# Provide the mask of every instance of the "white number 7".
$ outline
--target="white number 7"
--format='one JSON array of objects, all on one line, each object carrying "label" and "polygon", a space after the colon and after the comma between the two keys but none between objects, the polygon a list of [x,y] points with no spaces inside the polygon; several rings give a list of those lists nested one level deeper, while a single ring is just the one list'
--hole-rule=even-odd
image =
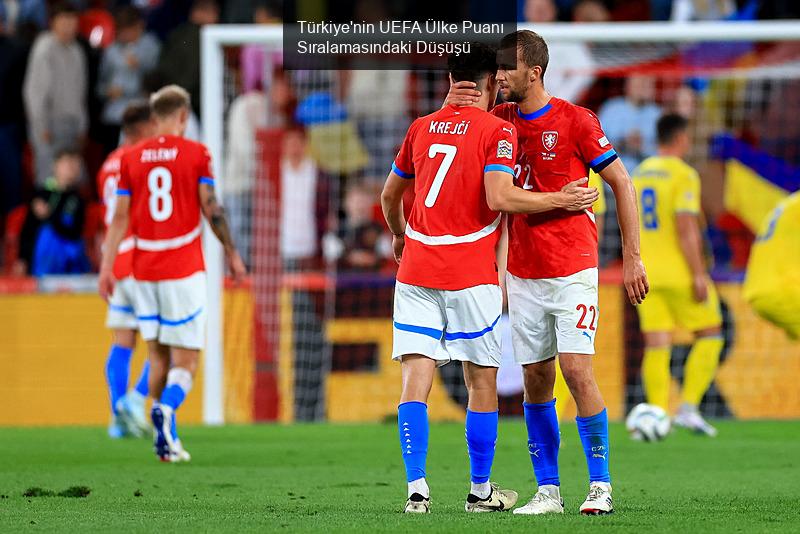
[{"label": "white number 7", "polygon": [[434,178],[433,182],[425,200],[425,206],[429,208],[433,207],[439,195],[445,177],[456,156],[457,147],[450,145],[436,143],[430,146],[428,153],[428,158],[433,158],[438,154],[444,154],[444,157]]}]

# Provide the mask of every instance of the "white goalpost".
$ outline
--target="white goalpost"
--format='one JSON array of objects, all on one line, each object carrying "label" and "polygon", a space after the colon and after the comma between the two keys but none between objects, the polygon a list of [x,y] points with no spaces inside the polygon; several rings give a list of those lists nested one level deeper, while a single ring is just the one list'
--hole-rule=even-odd
[{"label": "white goalpost", "polygon": [[[536,25],[518,24],[517,28],[534,30],[545,38],[550,45],[583,43],[595,45],[604,50],[591,67],[575,67],[592,70],[625,64],[621,56],[638,54],[648,43],[653,45],[646,54],[658,54],[659,47],[668,47],[673,53],[690,44],[715,43],[800,41],[800,23],[793,21],[764,22],[648,23],[580,24],[561,23]],[[231,87],[229,67],[225,49],[247,45],[262,45],[273,52],[281,50],[283,34],[281,25],[258,26],[252,25],[215,25],[202,28],[201,79],[202,138],[211,152],[218,190],[225,182],[227,113],[236,89]],[[206,424],[218,425],[225,422],[224,362],[223,339],[225,315],[223,304],[224,258],[222,248],[206,225],[203,240],[208,280],[207,341],[204,360],[203,418]],[[762,77],[770,80],[788,77],[800,80],[800,61],[794,61],[767,72],[754,69],[743,75],[733,65],[722,74],[731,79]],[[714,119],[699,118],[698,122],[719,121],[698,126],[713,134],[738,120],[738,111],[725,117],[725,110],[715,110]],[[763,103],[754,102],[741,91],[736,93],[737,101],[732,104],[748,110]],[[265,69],[272,69],[274,57],[267,54]],[[413,110],[425,109],[426,104],[419,103]],[[767,82],[764,87],[757,88],[763,92],[769,89]],[[305,83],[321,83],[313,79],[309,82],[307,78]],[[800,114],[799,108],[788,113]],[[280,257],[269,260],[280,263]],[[303,335],[295,330],[292,336]],[[619,52],[620,58],[614,57],[615,51]],[[626,75],[617,73],[618,78]]]}]

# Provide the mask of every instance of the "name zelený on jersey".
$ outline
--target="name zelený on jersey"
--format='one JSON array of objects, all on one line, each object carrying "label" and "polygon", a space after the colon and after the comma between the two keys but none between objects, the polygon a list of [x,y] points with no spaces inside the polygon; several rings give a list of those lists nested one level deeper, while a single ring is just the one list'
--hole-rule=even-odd
[{"label": "name zelen\u00fd on jersey", "polygon": [[429,127],[429,133],[434,134],[445,134],[462,135],[466,133],[471,121],[463,121],[455,123],[450,121],[431,121]]},{"label": "name zelen\u00fd on jersey", "polygon": [[179,150],[178,148],[160,148],[156,149],[143,149],[141,155],[140,160],[142,163],[146,163],[170,161],[176,160]]}]

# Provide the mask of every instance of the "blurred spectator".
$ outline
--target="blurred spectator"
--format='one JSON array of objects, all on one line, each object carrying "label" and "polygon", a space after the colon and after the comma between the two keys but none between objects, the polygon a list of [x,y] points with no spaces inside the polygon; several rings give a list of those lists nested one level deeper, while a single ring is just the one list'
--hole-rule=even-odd
[{"label": "blurred spectator", "polygon": [[155,37],[144,32],[145,26],[144,20],[138,9],[132,6],[124,6],[115,14],[116,28],[116,41],[104,50],[100,66],[97,90],[98,96],[105,101],[102,113],[102,121],[105,128],[104,137],[106,153],[112,150],[118,145],[122,116],[129,103],[143,95],[143,78],[157,66],[160,44]]},{"label": "blurred spectator", "polygon": [[78,191],[77,184],[81,174],[82,164],[80,152],[74,149],[61,149],[55,159],[53,176],[48,179],[43,187],[37,188],[31,202],[21,235],[20,260],[26,264],[19,270],[37,276],[52,274],[75,274],[88,272],[90,268],[82,237],[86,206]]},{"label": "blurred spectator", "polygon": [[686,85],[682,85],[676,89],[672,100],[671,111],[680,115],[690,120],[694,118],[697,104],[697,97],[695,91],[690,87]]},{"label": "blurred spectator", "polygon": [[305,132],[298,128],[292,128],[285,131],[283,138],[281,168],[281,253],[287,270],[296,270],[301,268],[316,256],[317,248],[316,198],[317,192],[318,168],[309,154]]},{"label": "blurred spectator", "polygon": [[[592,83],[594,78],[592,72],[594,61],[587,45],[581,42],[552,42],[548,44],[549,52],[549,63],[544,76],[545,87],[554,96],[574,102],[578,102],[585,91]],[[553,0],[526,0],[524,12],[526,21],[534,23],[548,23],[557,21],[557,10]]]},{"label": "blurred spectator", "polygon": [[[268,87],[270,80],[265,77],[272,74],[272,69],[267,68],[269,64],[279,66],[282,62],[282,51],[276,47],[271,50],[272,57],[269,63],[267,59],[268,53],[267,48],[262,44],[249,44],[241,47],[241,72],[242,84],[244,92],[257,88]],[[259,3],[255,8],[253,16],[253,22],[260,25],[278,23],[280,19],[279,9],[265,3]]]},{"label": "blurred spectator", "polygon": [[599,0],[580,0],[575,6],[573,12],[573,21],[581,23],[604,23],[611,21],[611,16],[605,4]]},{"label": "blurred spectator", "polygon": [[6,27],[6,31],[11,34],[15,34],[21,26],[29,25],[33,26],[36,30],[42,30],[46,28],[47,24],[47,3],[43,0],[6,0],[0,2],[0,17],[5,21]]},{"label": "blurred spectator", "polygon": [[265,15],[269,23],[279,23],[281,20],[281,12],[282,6],[280,0],[227,0],[223,5],[223,10],[222,23],[228,23],[239,24],[255,22],[257,24],[264,24]]},{"label": "blurred spectator", "polygon": [[177,84],[190,92],[193,110],[196,116],[200,118],[200,31],[202,26],[209,24],[217,24],[219,17],[219,10],[216,0],[194,0],[189,16],[189,21],[175,28],[169,35],[162,49],[158,65],[159,80],[164,84]]},{"label": "blurred spectator", "polygon": [[736,2],[733,0],[673,0],[671,19],[675,22],[682,22],[702,20],[705,21],[722,20],[732,15],[736,10]]},{"label": "blurred spectator", "polygon": [[250,265],[250,251],[251,231],[253,223],[252,212],[252,198],[256,175],[256,159],[258,155],[256,148],[256,132],[267,125],[267,97],[262,90],[252,90],[236,97],[229,108],[227,127],[227,141],[224,178],[221,182],[221,192],[223,196],[223,202],[229,214],[232,234],[245,264]]},{"label": "blurred spectator", "polygon": [[659,106],[655,104],[655,81],[651,77],[633,74],[626,79],[624,96],[614,97],[604,103],[599,109],[598,116],[608,137],[615,147],[627,169],[631,172],[643,158],[653,155],[656,150],[656,123],[661,113]]},{"label": "blurred spectator", "polygon": [[2,13],[0,13],[0,103],[0,163],[0,219],[21,202],[22,172],[22,148],[24,136],[25,120],[24,109],[21,95],[27,57],[27,48],[21,41],[8,33]]},{"label": "blurred spectator", "polygon": [[78,28],[78,16],[76,10],[69,3],[61,3],[53,6],[50,23],[50,30],[39,35],[33,46],[24,83],[24,97],[29,126],[28,133],[34,152],[36,181],[40,186],[53,171],[53,158],[55,153],[63,148],[81,146],[85,137],[88,125],[87,96],[87,61],[82,48],[76,40]]},{"label": "blurred spectator", "polygon": [[339,269],[346,271],[378,271],[391,254],[391,242],[383,226],[372,218],[377,193],[368,186],[360,184],[354,184],[347,188],[344,201],[345,219],[336,232],[325,236],[324,251],[327,261],[337,261]]}]

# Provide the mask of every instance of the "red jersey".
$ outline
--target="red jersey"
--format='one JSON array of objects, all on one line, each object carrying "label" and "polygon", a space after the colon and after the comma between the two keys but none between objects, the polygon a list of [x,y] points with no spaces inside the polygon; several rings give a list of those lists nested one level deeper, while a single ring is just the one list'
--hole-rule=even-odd
[{"label": "red jersey", "polygon": [[[562,99],[552,98],[546,106],[535,112],[524,115],[514,103],[501,104],[492,110],[493,114],[516,125],[520,148],[515,168],[517,185],[528,190],[543,192],[556,192],[568,183],[588,176],[589,168],[598,173],[617,158],[616,152],[602,130],[599,120],[592,112]],[[569,212],[564,209],[535,214],[510,216],[508,271],[517,277],[531,279],[564,277],[598,265],[598,250],[597,231],[591,209],[584,212]]]},{"label": "red jersey", "polygon": [[121,157],[120,178],[117,193],[130,195],[131,229],[136,241],[133,262],[133,273],[136,280],[156,281],[184,278],[204,269],[201,241],[202,226],[198,184],[205,182],[213,184],[209,153],[204,145],[181,137],[161,136],[138,143]]},{"label": "red jersey", "polygon": [[512,125],[478,108],[448,106],[413,122],[393,165],[394,172],[404,178],[415,178],[415,197],[406,228],[406,243],[397,277],[400,282],[434,289],[457,290],[484,284],[498,284],[496,253],[501,215],[488,207],[484,183],[484,172],[503,171],[513,175],[513,164],[516,153],[516,133]]},{"label": "red jersey", "polygon": [[[128,147],[122,146],[113,151],[106,159],[97,175],[97,189],[101,197],[104,208],[104,213],[103,217],[106,228],[110,225],[114,215],[120,168],[120,160],[122,155]],[[123,240],[120,244],[113,268],[113,275],[118,281],[132,275],[132,263],[134,240],[129,226]]]}]

